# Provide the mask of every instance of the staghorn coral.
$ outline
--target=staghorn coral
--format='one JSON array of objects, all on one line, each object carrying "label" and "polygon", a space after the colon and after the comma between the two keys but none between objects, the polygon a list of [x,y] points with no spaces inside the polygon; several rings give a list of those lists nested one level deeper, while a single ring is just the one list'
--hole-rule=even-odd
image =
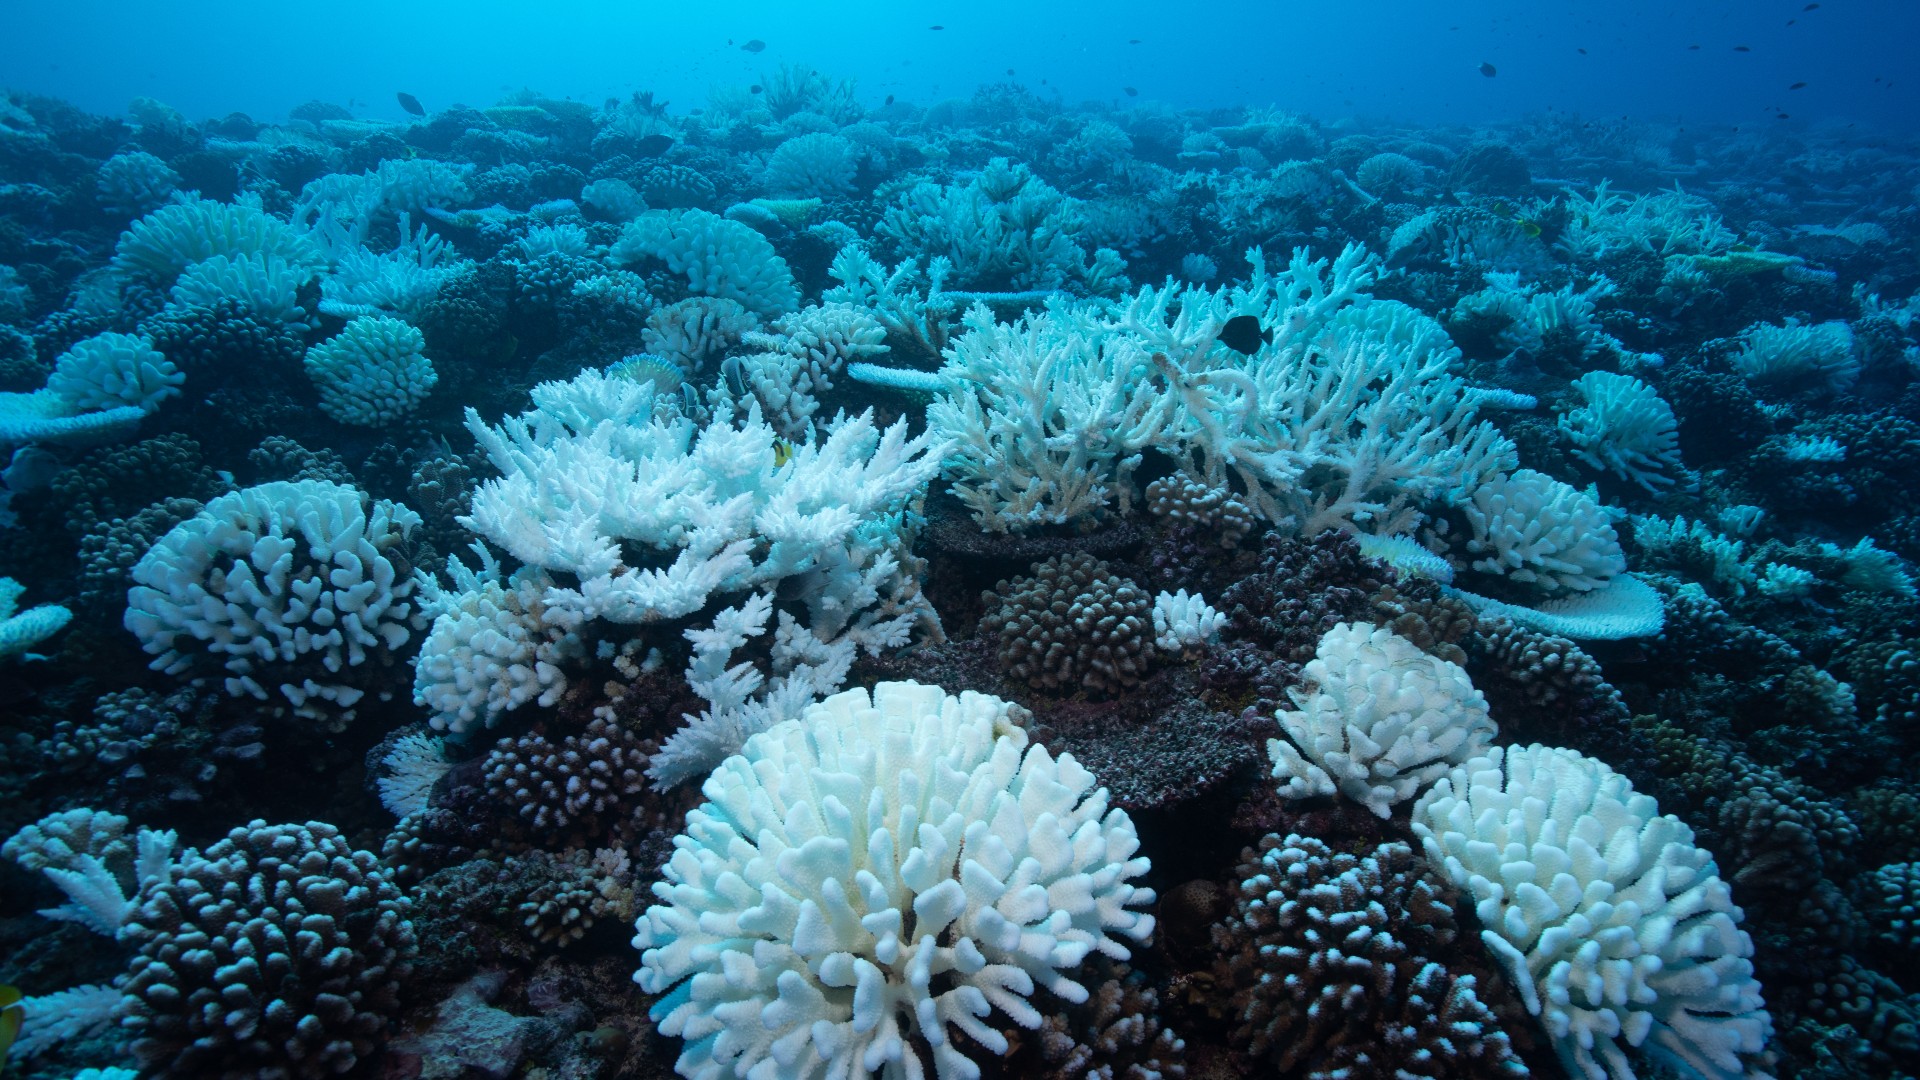
[{"label": "staghorn coral", "polygon": [[1154,658],[1153,598],[1129,580],[1113,574],[1108,564],[1085,553],[1055,557],[1030,568],[1033,576],[1004,581],[982,596],[989,609],[979,625],[982,636],[997,641],[999,660],[1008,673],[1038,688],[1070,693],[1081,688],[1095,694],[1114,694],[1142,680]]}]

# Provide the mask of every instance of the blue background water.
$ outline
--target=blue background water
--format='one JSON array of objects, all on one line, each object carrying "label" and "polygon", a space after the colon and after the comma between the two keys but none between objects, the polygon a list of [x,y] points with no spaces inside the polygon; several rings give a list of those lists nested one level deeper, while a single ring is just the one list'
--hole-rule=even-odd
[{"label": "blue background water", "polygon": [[[941,2],[887,3],[601,3],[548,7],[494,0],[399,4],[351,0],[269,5],[228,1],[164,4],[75,0],[14,6],[0,41],[0,84],[62,96],[87,109],[117,113],[133,96],[153,96],[197,118],[241,110],[266,121],[311,98],[364,104],[359,115],[399,117],[394,91],[411,91],[431,110],[456,101],[482,106],[521,86],[589,101],[651,88],[681,109],[703,106],[711,83],[750,83],[787,60],[858,78],[861,95],[875,103],[888,94],[922,102],[970,93],[980,83],[1013,80],[1068,100],[1123,99],[1124,87],[1179,106],[1273,104],[1325,117],[1361,113],[1425,122],[1483,121],[1544,108],[1725,125],[1836,122],[1911,132],[1920,126],[1920,80],[1912,43],[1920,38],[1920,4],[1909,0],[1827,0],[1808,12],[1805,0],[1720,0],[1692,3],[1390,0],[1258,4]],[[768,44],[758,56],[737,48],[754,37]],[[1478,73],[1482,61],[1497,65],[1495,79]]]}]

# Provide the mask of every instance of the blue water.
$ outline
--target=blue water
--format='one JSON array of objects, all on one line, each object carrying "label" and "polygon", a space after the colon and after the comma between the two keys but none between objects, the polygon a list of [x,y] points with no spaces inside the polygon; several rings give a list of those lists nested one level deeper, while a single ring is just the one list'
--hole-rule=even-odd
[{"label": "blue water", "polygon": [[[1186,6],[1127,2],[1093,6],[1004,3],[729,4],[720,12],[702,5],[578,4],[532,9],[514,3],[261,5],[209,1],[188,6],[85,0],[75,4],[15,4],[0,55],[8,85],[62,96],[90,110],[113,111],[135,96],[156,97],[198,119],[240,110],[265,121],[306,100],[361,101],[366,115],[399,119],[393,92],[407,89],[432,106],[460,102],[479,106],[522,86],[591,103],[646,88],[683,107],[698,107],[712,83],[747,80],[783,62],[807,63],[857,80],[863,99],[938,100],[1009,78],[1069,101],[1120,101],[1124,86],[1181,108],[1268,103],[1321,116],[1376,115],[1433,123],[1477,123],[1544,109],[1714,125],[1773,125],[1782,110],[1798,121],[1911,132],[1920,101],[1908,43],[1920,34],[1920,10],[1901,0],[1833,0],[1810,12],[1793,0],[1711,0],[1681,4],[1634,0],[1569,9],[1521,0],[1427,3],[1415,0]],[[746,55],[734,47],[756,38],[768,44],[765,53]],[[1489,80],[1476,70],[1485,61],[1499,72]]]}]

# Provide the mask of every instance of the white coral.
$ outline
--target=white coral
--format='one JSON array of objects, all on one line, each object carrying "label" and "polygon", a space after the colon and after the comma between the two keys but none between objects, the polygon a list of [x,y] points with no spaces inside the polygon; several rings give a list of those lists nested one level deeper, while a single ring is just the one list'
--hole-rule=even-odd
[{"label": "white coral", "polygon": [[1861,367],[1850,325],[1839,320],[1809,326],[1790,319],[1780,327],[1758,322],[1742,333],[1742,346],[1732,359],[1735,370],[1750,382],[1770,388],[1816,392],[1839,392],[1849,389],[1858,377]]},{"label": "white coral", "polygon": [[1184,588],[1176,593],[1161,592],[1156,595],[1152,614],[1156,646],[1172,654],[1197,649],[1218,637],[1227,620],[1225,615],[1210,606],[1199,593],[1190,594]]},{"label": "white coral", "polygon": [[133,406],[151,413],[167,398],[177,395],[186,377],[175,364],[143,338],[109,331],[80,341],[59,356],[47,383],[47,389],[68,405],[67,415]]},{"label": "white coral", "polygon": [[1760,1053],[1772,1028],[1751,963],[1752,945],[1710,853],[1695,845],[1692,830],[1602,763],[1568,750],[1536,745],[1493,749],[1442,777],[1414,806],[1413,825],[1430,863],[1473,899],[1485,945],[1506,968],[1529,1011],[1540,1017],[1570,1072],[1594,1079],[1630,1080],[1635,1075],[1621,1045],[1645,1048],[1709,1080],[1749,1075],[1742,1056]]},{"label": "white coral", "polygon": [[431,361],[424,355],[424,337],[419,330],[398,319],[385,316],[369,316],[351,320],[339,334],[308,349],[304,362],[306,371],[319,393],[321,410],[342,423],[377,427],[408,416],[429,394],[439,379]]},{"label": "white coral", "polygon": [[1605,470],[1637,484],[1652,494],[1672,485],[1684,469],[1680,459],[1677,420],[1672,409],[1650,385],[1629,376],[1594,370],[1573,383],[1585,397],[1585,404],[1560,417],[1559,427],[1568,434],[1574,446],[1574,455],[1594,469]]},{"label": "white coral", "polygon": [[1593,498],[1551,476],[1529,469],[1519,469],[1476,486],[1461,507],[1471,530],[1465,549],[1477,557],[1472,564],[1474,570],[1532,584],[1550,595],[1597,590],[1626,571],[1626,562],[1608,514]]},{"label": "white coral", "polygon": [[644,953],[636,979],[647,993],[664,995],[651,1012],[661,1031],[685,1040],[677,1070],[686,1077],[925,1075],[917,1045],[929,1047],[941,1077],[977,1077],[981,1070],[957,1045],[953,1029],[995,1054],[1008,1050],[1006,1035],[985,1020],[996,1008],[1024,1028],[1036,1029],[1043,1017],[1028,999],[1039,986],[1072,1003],[1089,999],[1074,970],[1095,951],[1121,960],[1152,932],[1153,917],[1132,909],[1153,902],[1153,892],[1131,883],[1148,869],[1130,821],[1074,760],[1028,744],[1014,707],[994,698],[911,683],[884,683],[837,695],[753,738],[702,787],[709,801],[692,811],[633,942]]},{"label": "white coral", "polygon": [[789,269],[767,240],[749,226],[700,210],[647,211],[626,226],[609,255],[618,266],[631,266],[650,260],[663,261],[671,272],[685,276],[689,290],[704,295],[735,300],[758,315],[769,316],[798,307],[800,296]]},{"label": "white coral", "polygon": [[1302,674],[1313,689],[1288,691],[1298,711],[1283,711],[1276,718],[1287,738],[1268,740],[1268,751],[1282,798],[1301,798],[1339,793],[1358,802],[1382,818],[1453,766],[1486,749],[1496,731],[1483,697],[1459,665],[1431,656],[1391,631],[1362,622],[1339,624],[1324,634]]}]

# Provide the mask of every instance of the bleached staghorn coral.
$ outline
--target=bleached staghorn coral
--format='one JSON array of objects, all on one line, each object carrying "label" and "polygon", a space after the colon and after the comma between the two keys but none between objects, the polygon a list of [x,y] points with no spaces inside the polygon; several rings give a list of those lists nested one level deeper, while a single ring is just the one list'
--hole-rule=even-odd
[{"label": "bleached staghorn coral", "polygon": [[1389,630],[1364,622],[1338,624],[1322,636],[1314,657],[1302,672],[1312,691],[1289,690],[1297,710],[1280,712],[1276,718],[1287,738],[1268,740],[1268,752],[1283,799],[1342,794],[1383,818],[1453,766],[1487,749],[1496,731],[1483,697],[1460,666],[1431,656]]},{"label": "bleached staghorn coral", "polygon": [[677,1070],[685,1077],[862,1075],[921,1076],[928,1050],[941,1077],[978,1077],[981,1069],[956,1046],[952,1027],[994,1054],[1008,1051],[1006,1037],[984,1021],[995,1008],[1029,1030],[1043,1019],[1030,999],[1040,987],[1073,1003],[1089,998],[1074,969],[1095,951],[1120,960],[1152,933],[1153,917],[1132,909],[1153,902],[1153,892],[1130,883],[1148,869],[1129,820],[1074,760],[1028,744],[1017,706],[969,691],[957,696],[911,682],[838,694],[753,738],[702,787],[708,801],[692,811],[633,941],[643,954],[636,982],[661,998],[651,1012],[661,1031],[685,1040]]},{"label": "bleached staghorn coral", "polygon": [[1540,1018],[1570,1072],[1594,1080],[1630,1080],[1635,1075],[1624,1048],[1638,1047],[1709,1080],[1750,1075],[1742,1056],[1760,1053],[1771,1031],[1740,916],[1709,852],[1695,845],[1691,829],[1602,763],[1569,750],[1536,746],[1494,748],[1439,779],[1414,807],[1412,825],[1430,863],[1474,900],[1485,945],[1508,972],[1529,1011]]},{"label": "bleached staghorn coral", "polygon": [[13,578],[0,577],[0,662],[17,658],[33,658],[32,647],[60,632],[72,618],[72,610],[57,604],[36,605],[23,611],[18,610],[18,600],[27,588]]},{"label": "bleached staghorn coral", "polygon": [[1652,386],[1629,376],[1594,370],[1574,382],[1586,400],[1584,405],[1563,415],[1558,422],[1574,444],[1574,456],[1595,469],[1609,471],[1653,494],[1672,485],[1685,468],[1680,459],[1677,420],[1672,410]]},{"label": "bleached staghorn coral", "polygon": [[[942,295],[952,264],[942,256],[931,259],[923,275],[916,260],[903,261],[890,270],[874,260],[860,244],[847,244],[839,250],[827,271],[838,283],[822,293],[822,303],[850,303],[865,309],[882,325],[895,344],[928,357],[939,357],[948,344],[953,328],[952,321],[961,306],[957,298]],[[919,292],[924,280],[925,292]]]},{"label": "bleached staghorn coral", "polygon": [[1571,217],[1556,244],[1566,255],[1594,260],[1613,252],[1627,250],[1649,251],[1662,255],[1712,254],[1730,249],[1739,238],[1720,219],[1709,200],[1683,192],[1677,184],[1672,191],[1628,197],[1611,191],[1603,179],[1588,196],[1568,188],[1564,194]]},{"label": "bleached staghorn coral", "polygon": [[397,550],[422,520],[406,507],[327,481],[265,483],[218,497],[159,539],[133,569],[124,623],[154,658],[151,667],[172,674],[186,673],[209,662],[224,670],[227,693],[289,704],[296,715],[343,726],[368,688],[368,659],[383,659],[403,646],[422,623],[410,601],[419,578]]},{"label": "bleached staghorn coral", "polygon": [[[919,593],[902,544],[908,506],[936,472],[943,444],[929,433],[910,439],[903,421],[881,433],[868,413],[828,424],[780,461],[776,433],[753,408],[742,418],[722,413],[702,430],[652,386],[590,370],[570,381],[540,384],[533,391],[534,410],[489,426],[470,410],[467,425],[502,475],[482,484],[463,523],[525,564],[514,579],[537,594],[538,612],[526,610],[534,597],[510,600],[503,585],[491,607],[506,613],[507,641],[487,634],[480,624],[439,625],[475,615],[464,595],[439,599],[441,615],[416,670],[416,699],[434,703],[437,724],[462,730],[538,695],[551,701],[565,679],[542,651],[560,649],[565,633],[591,640],[590,621],[641,626],[694,614],[716,594],[782,585],[783,604],[800,606],[822,644],[877,649],[902,643],[917,625],[938,625]],[[460,675],[464,659],[474,648],[487,652],[513,672],[507,695]]]}]

